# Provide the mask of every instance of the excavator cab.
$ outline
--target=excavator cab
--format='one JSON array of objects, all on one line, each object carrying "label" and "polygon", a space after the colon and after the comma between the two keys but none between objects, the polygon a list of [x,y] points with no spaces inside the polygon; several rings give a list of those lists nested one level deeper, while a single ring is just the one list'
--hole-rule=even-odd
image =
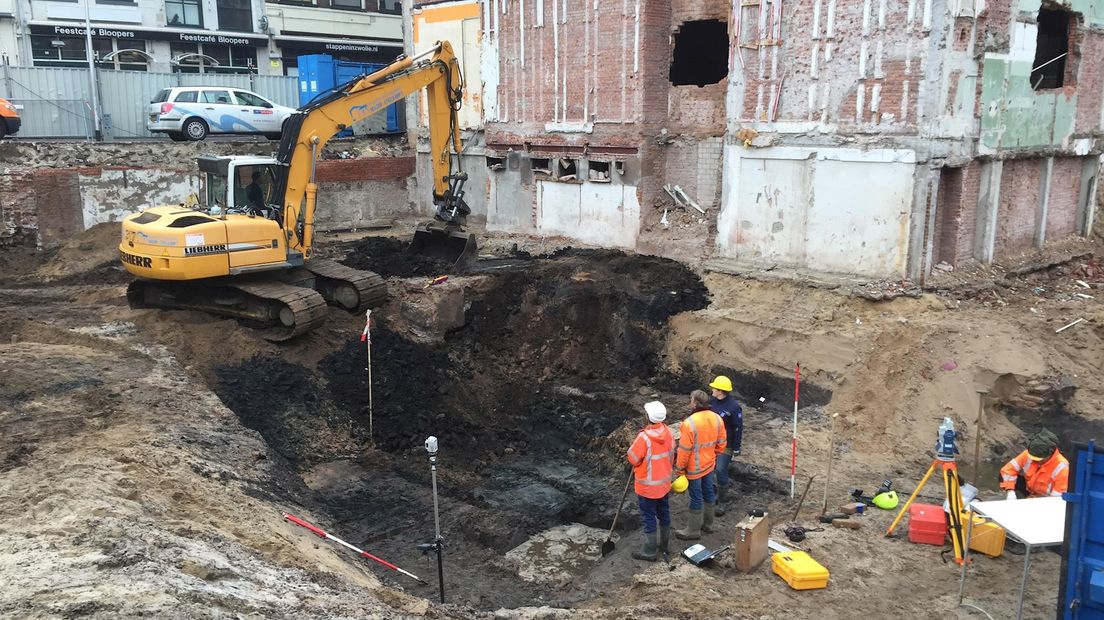
[{"label": "excavator cab", "polygon": [[277,167],[275,160],[269,157],[245,156],[201,156],[196,160],[204,181],[206,205],[211,214],[240,213],[269,216],[274,204],[278,203],[273,194],[276,181]]},{"label": "excavator cab", "polygon": [[463,230],[470,209],[463,200],[464,191],[463,186],[468,177],[465,172],[448,175],[448,188],[443,195],[433,195],[436,208],[435,219],[418,227],[415,231],[411,249],[414,254],[437,258],[450,263],[457,269],[461,269],[477,258],[477,244],[474,236]]}]

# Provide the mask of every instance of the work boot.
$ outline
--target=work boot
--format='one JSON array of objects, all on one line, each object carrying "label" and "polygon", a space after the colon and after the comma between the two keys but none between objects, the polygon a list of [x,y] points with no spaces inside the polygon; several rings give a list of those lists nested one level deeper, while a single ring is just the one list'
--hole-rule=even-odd
[{"label": "work boot", "polygon": [[661,526],[659,529],[659,551],[663,553],[669,553],[670,527],[668,526]]},{"label": "work boot", "polygon": [[645,533],[645,539],[640,550],[632,552],[632,557],[636,559],[656,562],[658,552],[657,545],[657,532]]},{"label": "work boot", "polygon": [[723,505],[727,501],[728,487],[726,486],[717,486],[717,499],[715,507],[715,516],[723,516],[726,511]]},{"label": "work boot", "polygon": [[701,538],[703,519],[703,509],[690,509],[687,513],[687,524],[685,528],[680,530],[675,530],[675,536],[681,540],[697,540]]},{"label": "work boot", "polygon": [[716,504],[704,504],[704,510],[701,531],[707,533],[711,533],[714,531],[712,526],[714,519]]}]

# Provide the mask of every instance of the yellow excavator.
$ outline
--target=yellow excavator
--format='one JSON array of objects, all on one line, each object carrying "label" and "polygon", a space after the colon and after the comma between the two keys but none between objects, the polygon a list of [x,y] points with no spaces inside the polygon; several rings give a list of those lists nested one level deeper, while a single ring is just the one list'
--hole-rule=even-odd
[{"label": "yellow excavator", "polygon": [[474,237],[463,229],[470,211],[463,199],[467,176],[458,166],[461,147],[457,118],[463,87],[462,74],[450,43],[443,41],[415,57],[403,58],[374,73],[357,78],[305,105],[287,120],[276,157],[199,157],[198,165],[205,182],[205,196],[188,205],[157,206],[124,218],[119,249],[123,266],[137,278],[128,288],[127,297],[131,307],[197,310],[244,319],[265,330],[264,337],[274,341],[286,340],[315,328],[325,319],[327,303],[357,313],[386,302],[386,285],[378,275],[312,256],[317,190],[314,168],[327,141],[342,130],[423,88],[427,91],[435,218],[415,229],[413,252],[444,258],[459,265],[472,259],[477,251]]}]

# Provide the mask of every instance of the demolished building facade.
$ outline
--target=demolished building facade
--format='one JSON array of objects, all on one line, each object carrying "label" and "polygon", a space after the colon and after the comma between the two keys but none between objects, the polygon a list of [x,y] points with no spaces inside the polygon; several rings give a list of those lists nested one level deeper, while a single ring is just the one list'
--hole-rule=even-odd
[{"label": "demolished building facade", "polygon": [[[490,230],[569,237],[581,242],[744,267],[781,267],[875,278],[923,278],[936,263],[996,262],[1091,230],[1104,135],[1104,1],[972,0],[599,0],[582,4],[556,0],[424,2],[413,11],[415,50],[449,37],[463,56],[471,107],[465,118],[465,169],[469,174],[468,201]],[[428,165],[421,161],[419,186],[427,182]]]}]

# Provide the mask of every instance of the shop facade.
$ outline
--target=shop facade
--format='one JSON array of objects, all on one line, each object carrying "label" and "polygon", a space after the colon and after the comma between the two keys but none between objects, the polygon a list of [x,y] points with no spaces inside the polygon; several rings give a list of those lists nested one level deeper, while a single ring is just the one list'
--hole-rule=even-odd
[{"label": "shop facade", "polygon": [[[324,53],[355,62],[389,63],[402,53],[401,5],[393,0],[316,0],[304,2],[267,3],[260,0],[217,0],[211,4],[193,0],[99,0],[90,5],[58,0],[0,0],[0,55],[11,66],[84,68],[88,66],[85,19],[91,24],[92,52],[99,68],[151,72],[281,75],[296,75],[299,55]],[[5,15],[3,2],[10,1],[10,12]]]}]

